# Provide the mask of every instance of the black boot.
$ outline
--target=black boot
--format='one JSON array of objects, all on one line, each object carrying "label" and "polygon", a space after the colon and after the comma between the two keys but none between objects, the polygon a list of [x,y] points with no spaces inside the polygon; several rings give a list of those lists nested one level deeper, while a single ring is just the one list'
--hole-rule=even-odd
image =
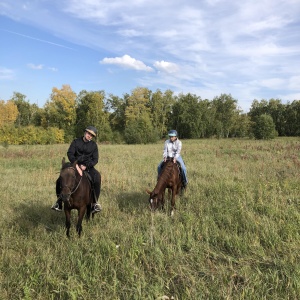
[{"label": "black boot", "polygon": [[93,190],[92,190],[94,201],[92,209],[92,214],[99,212],[101,212],[102,208],[100,204],[99,202],[98,204],[98,200],[100,196],[100,189],[101,191],[100,183],[98,182],[94,182],[93,185]]}]

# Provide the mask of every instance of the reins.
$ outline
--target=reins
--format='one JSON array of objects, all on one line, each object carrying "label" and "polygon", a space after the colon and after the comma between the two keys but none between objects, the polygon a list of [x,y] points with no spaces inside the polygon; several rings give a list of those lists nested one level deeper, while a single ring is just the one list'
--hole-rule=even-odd
[{"label": "reins", "polygon": [[[70,195],[74,194],[77,190],[81,182],[82,178],[82,176],[80,176],[80,179],[76,187],[74,187],[76,188],[72,190],[70,194]],[[70,169],[74,170],[74,171],[76,175],[76,171],[74,167],[69,167],[66,169]]]}]

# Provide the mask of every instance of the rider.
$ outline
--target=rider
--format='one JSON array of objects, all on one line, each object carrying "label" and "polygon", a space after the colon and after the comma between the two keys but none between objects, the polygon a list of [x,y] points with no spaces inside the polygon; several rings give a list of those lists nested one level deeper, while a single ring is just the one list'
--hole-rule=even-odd
[{"label": "rider", "polygon": [[[73,163],[76,161],[81,170],[86,171],[89,173],[92,179],[93,187],[95,194],[96,198],[92,208],[92,213],[100,212],[102,208],[98,201],[100,194],[100,173],[94,167],[98,162],[98,156],[99,158],[97,142],[92,141],[92,137],[96,137],[97,133],[97,129],[92,126],[88,126],[85,130],[83,137],[78,138],[73,140],[68,150],[67,155],[70,162]],[[50,208],[57,211],[62,211],[62,199],[60,199],[61,190],[61,186],[60,177],[56,180],[56,190],[57,200],[55,204]]]},{"label": "rider", "polygon": [[160,175],[164,161],[165,163],[168,157],[173,158],[173,162],[176,163],[177,160],[180,164],[182,171],[182,177],[183,175],[182,182],[182,188],[185,189],[188,183],[187,174],[186,168],[183,160],[180,154],[182,147],[182,142],[178,139],[178,135],[176,130],[170,130],[168,133],[169,139],[165,141],[164,146],[163,157],[163,161],[160,162],[158,166],[158,176]]}]

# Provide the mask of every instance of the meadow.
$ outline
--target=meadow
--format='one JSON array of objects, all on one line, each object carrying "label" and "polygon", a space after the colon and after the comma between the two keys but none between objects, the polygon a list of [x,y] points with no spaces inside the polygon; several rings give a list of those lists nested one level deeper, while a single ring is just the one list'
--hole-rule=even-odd
[{"label": "meadow", "polygon": [[0,299],[11,299],[37,300],[54,299],[94,300],[141,299],[299,299],[300,291],[300,138],[278,138],[268,141],[235,139],[217,140],[183,140],[182,155],[187,167],[189,183],[186,193],[176,199],[177,210],[172,218],[169,214],[170,206],[166,203],[166,211],[149,212],[147,190],[155,187],[157,166],[162,156],[163,141],[149,145],[99,145],[100,159],[97,168],[102,174],[102,189],[100,199],[104,210],[89,222],[83,222],[83,234],[79,239],[75,233],[76,211],[72,214],[71,239],[66,238],[64,213],[55,212],[50,209],[55,200],[55,181],[59,173],[62,157],[66,155],[68,145],[28,146],[16,146],[0,147],[1,180],[0,257]]}]

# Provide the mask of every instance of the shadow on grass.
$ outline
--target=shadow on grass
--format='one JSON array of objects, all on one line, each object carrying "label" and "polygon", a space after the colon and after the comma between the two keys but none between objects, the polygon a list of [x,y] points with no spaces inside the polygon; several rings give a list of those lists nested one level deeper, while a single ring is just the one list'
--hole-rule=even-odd
[{"label": "shadow on grass", "polygon": [[120,211],[128,213],[133,213],[137,211],[141,211],[147,209],[148,209],[148,197],[146,193],[135,192],[129,193],[124,193],[124,192],[117,195],[116,194],[117,203],[120,210]]},{"label": "shadow on grass", "polygon": [[27,201],[29,202],[24,202],[19,205],[17,209],[19,215],[12,221],[15,227],[20,228],[18,229],[24,233],[28,233],[29,234],[37,228],[43,226],[46,232],[50,233],[59,231],[63,227],[64,229],[65,223],[65,216],[64,212],[56,212],[50,209],[50,206],[45,204],[41,203],[37,205],[38,201],[34,204],[32,200]]},{"label": "shadow on grass", "polygon": [[[17,208],[18,215],[14,218],[11,222],[15,229],[25,235],[29,235],[34,234],[42,228],[49,234],[62,233],[62,231],[65,236],[65,215],[64,211],[60,212],[55,211],[51,209],[49,205],[42,204],[38,205],[29,200],[28,202],[24,202],[20,204]],[[71,233],[75,234],[75,229],[77,221],[78,215],[77,210],[72,210],[71,215]],[[84,217],[83,222],[83,227],[85,227],[87,223],[86,217]],[[93,222],[92,215],[89,222]]]},{"label": "shadow on grass", "polygon": [[[142,193],[137,192],[134,192],[130,193],[120,193],[116,195],[117,203],[119,210],[126,213],[134,213],[138,211],[142,212],[151,210],[150,209],[148,199],[149,201],[149,195],[145,192],[140,192]],[[177,208],[181,207],[180,208],[184,211],[187,207],[187,197],[186,193],[185,193],[181,195],[177,195],[175,201]],[[171,202],[168,198],[168,194],[166,190],[165,197],[165,209],[163,210],[158,209],[157,211],[161,211],[167,214],[168,214],[170,210]]]}]

